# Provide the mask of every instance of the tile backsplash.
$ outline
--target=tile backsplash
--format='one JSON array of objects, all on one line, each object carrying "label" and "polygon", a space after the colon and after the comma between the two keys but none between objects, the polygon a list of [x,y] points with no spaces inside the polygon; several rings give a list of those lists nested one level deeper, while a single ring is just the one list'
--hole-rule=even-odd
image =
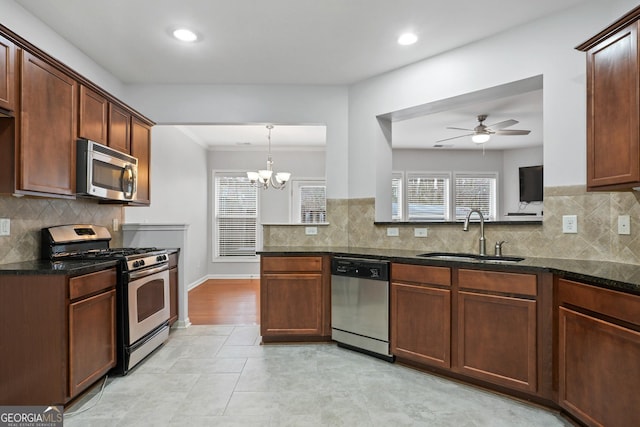
[{"label": "tile backsplash", "polygon": [[[516,255],[573,259],[607,260],[640,265],[640,195],[635,192],[586,192],[585,186],[545,187],[543,225],[512,225],[486,224],[487,253],[492,253],[495,241],[504,240],[503,255]],[[387,225],[374,225],[374,198],[362,199],[336,200],[328,201],[328,225],[319,227],[317,236],[306,236],[302,226],[265,226],[264,242],[265,246],[337,246],[370,247],[427,251],[478,252],[479,227],[473,223],[468,232],[462,232],[462,224],[398,224],[399,237],[387,237]],[[562,231],[562,215],[578,215],[578,234],[564,234]],[[631,219],[631,235],[618,235],[617,228],[619,215],[629,215]],[[414,227],[427,228],[427,237],[414,237]]]},{"label": "tile backsplash", "polygon": [[122,246],[121,232],[113,232],[112,225],[115,218],[122,224],[123,210],[120,205],[99,204],[97,201],[89,199],[56,199],[29,197],[0,196],[0,218],[10,218],[10,236],[0,236],[0,264],[31,260],[40,258],[40,232],[41,228],[57,225],[77,223],[85,223],[102,225],[108,228],[112,235],[111,247],[117,247]]}]

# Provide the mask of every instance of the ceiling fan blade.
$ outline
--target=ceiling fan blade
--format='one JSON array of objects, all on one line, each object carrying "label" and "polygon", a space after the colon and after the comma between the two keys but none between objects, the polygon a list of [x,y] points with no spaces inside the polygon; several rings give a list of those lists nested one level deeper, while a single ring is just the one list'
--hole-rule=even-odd
[{"label": "ceiling fan blade", "polygon": [[500,130],[495,132],[495,134],[500,135],[527,135],[532,131],[528,130],[517,130],[513,129],[515,130]]},{"label": "ceiling fan blade", "polygon": [[441,142],[450,140],[459,138],[466,137],[474,135],[474,133],[470,133],[470,134],[461,135],[454,137],[443,139],[438,140],[435,142]]},{"label": "ceiling fan blade", "polygon": [[446,127],[446,129],[459,130],[461,130],[473,132],[475,130],[473,129],[464,128],[454,127]]},{"label": "ceiling fan blade", "polygon": [[489,128],[493,130],[497,130],[512,126],[520,122],[516,121],[518,120],[509,119],[511,120],[507,120],[500,122],[496,123],[492,125],[486,126]]}]

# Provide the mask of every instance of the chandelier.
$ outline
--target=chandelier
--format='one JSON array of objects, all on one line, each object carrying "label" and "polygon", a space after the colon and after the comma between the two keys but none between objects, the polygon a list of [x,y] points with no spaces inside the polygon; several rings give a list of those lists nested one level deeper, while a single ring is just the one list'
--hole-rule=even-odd
[{"label": "chandelier", "polygon": [[268,151],[267,168],[262,170],[254,171],[248,171],[247,176],[251,183],[258,187],[265,189],[272,187],[275,189],[284,189],[292,173],[284,172],[278,172],[274,173],[273,168],[273,162],[271,152],[271,131],[274,126],[270,124],[265,127],[268,129]]}]

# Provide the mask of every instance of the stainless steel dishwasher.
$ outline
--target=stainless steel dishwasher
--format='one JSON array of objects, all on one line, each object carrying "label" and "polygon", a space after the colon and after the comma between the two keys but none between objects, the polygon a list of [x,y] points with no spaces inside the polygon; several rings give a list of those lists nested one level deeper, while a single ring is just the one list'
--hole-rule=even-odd
[{"label": "stainless steel dishwasher", "polygon": [[393,357],[389,351],[389,262],[384,260],[341,257],[333,257],[331,265],[331,310],[332,339],[337,342],[340,346],[363,352],[393,362]]}]

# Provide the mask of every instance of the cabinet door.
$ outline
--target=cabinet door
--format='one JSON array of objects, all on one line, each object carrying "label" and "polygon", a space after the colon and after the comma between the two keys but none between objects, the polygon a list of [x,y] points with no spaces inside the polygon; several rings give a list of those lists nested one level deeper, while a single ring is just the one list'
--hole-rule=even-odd
[{"label": "cabinet door", "polygon": [[323,283],[322,274],[268,274],[261,277],[261,336],[280,335],[322,336],[325,332],[323,326]]},{"label": "cabinet door", "polygon": [[116,150],[129,154],[131,150],[130,146],[131,132],[131,115],[125,110],[113,104],[109,103],[108,112],[109,110],[109,123],[108,146]]},{"label": "cabinet door", "polygon": [[461,373],[500,385],[535,393],[537,387],[536,342],[536,301],[510,297],[462,292],[458,292],[457,370]]},{"label": "cabinet door", "polygon": [[638,45],[637,36],[639,24],[636,22],[620,30],[587,51],[587,184],[589,188],[613,186],[629,183],[636,183],[640,181],[640,165],[639,132],[640,108],[638,101],[640,94],[639,86]]},{"label": "cabinet door", "polygon": [[638,386],[640,382],[640,333],[560,306],[559,311],[559,401],[560,405],[589,425],[596,426],[640,426],[640,419]]},{"label": "cabinet door", "polygon": [[137,119],[133,117],[131,129],[131,155],[138,159],[138,180],[137,197],[136,202],[146,204],[150,204],[150,178],[151,144],[151,128]]},{"label": "cabinet door", "polygon": [[69,396],[72,397],[86,388],[115,366],[116,362],[116,289],[70,304],[69,311]]},{"label": "cabinet door", "polygon": [[76,125],[77,107],[77,84],[73,79],[54,67],[27,52],[23,52],[22,61],[22,90],[21,94],[22,104],[19,144],[18,189],[23,191],[64,195],[73,195],[75,191],[75,146],[77,131]]},{"label": "cabinet door", "polygon": [[442,289],[396,283],[391,283],[391,353],[399,357],[434,366],[445,368],[450,368],[450,338],[451,330],[450,313],[451,291],[447,289]]},{"label": "cabinet door", "polygon": [[0,37],[0,108],[10,111],[15,111],[15,56],[16,48],[13,43],[1,36]]},{"label": "cabinet door", "polygon": [[107,145],[107,129],[108,109],[109,103],[105,98],[81,84],[80,89],[79,115],[78,119],[79,137],[84,138],[103,144]]}]

